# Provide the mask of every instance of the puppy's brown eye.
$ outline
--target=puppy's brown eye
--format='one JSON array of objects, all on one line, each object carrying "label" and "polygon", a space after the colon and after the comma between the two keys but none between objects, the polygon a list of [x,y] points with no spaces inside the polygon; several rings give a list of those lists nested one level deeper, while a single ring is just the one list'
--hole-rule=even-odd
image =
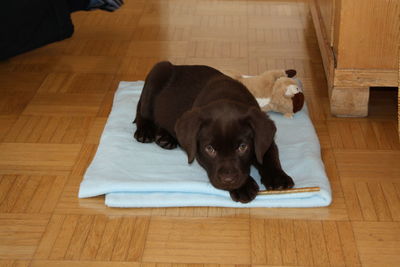
[{"label": "puppy's brown eye", "polygon": [[238,152],[241,153],[245,153],[243,152],[247,151],[248,147],[248,145],[244,143],[242,143],[242,145],[241,143],[237,149]]},{"label": "puppy's brown eye", "polygon": [[207,145],[206,147],[205,145],[205,150],[209,156],[214,157],[215,157],[217,152],[216,151],[211,145]]}]

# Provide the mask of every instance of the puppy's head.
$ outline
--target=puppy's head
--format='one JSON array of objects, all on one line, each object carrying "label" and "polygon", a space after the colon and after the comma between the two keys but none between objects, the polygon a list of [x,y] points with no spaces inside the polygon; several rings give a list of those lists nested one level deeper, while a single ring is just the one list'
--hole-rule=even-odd
[{"label": "puppy's head", "polygon": [[253,107],[249,108],[246,106],[236,103],[217,102],[201,108],[196,108],[186,112],[177,122],[175,126],[175,130],[177,138],[181,146],[187,152],[189,164],[196,158],[200,165],[206,170],[211,183],[217,188],[230,191],[241,187],[249,177],[250,167],[254,159],[262,164],[264,154],[270,146],[273,140],[276,130],[274,123],[262,112],[257,108]]}]

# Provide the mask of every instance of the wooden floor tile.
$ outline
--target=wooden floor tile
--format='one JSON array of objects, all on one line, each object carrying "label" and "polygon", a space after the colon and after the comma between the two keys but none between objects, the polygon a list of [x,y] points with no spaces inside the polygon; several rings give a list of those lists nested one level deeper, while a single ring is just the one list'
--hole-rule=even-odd
[{"label": "wooden floor tile", "polygon": [[18,116],[0,116],[0,142],[2,142],[4,138],[7,134],[9,130],[13,127],[14,123],[18,120]]},{"label": "wooden floor tile", "polygon": [[329,132],[328,128],[325,122],[316,120],[314,122],[314,126],[319,139],[320,145],[322,149],[327,149],[332,148]]},{"label": "wooden floor tile", "polygon": [[248,220],[242,219],[225,219],[221,218],[213,219],[191,218],[182,219],[176,218],[153,217],[150,224],[143,257],[143,261],[183,263],[187,262],[196,263],[215,263],[238,264],[250,264],[249,243],[249,227]]},{"label": "wooden floor tile", "polygon": [[30,266],[33,267],[67,267],[71,266],[82,267],[126,267],[130,266],[135,267],[141,267],[141,263],[123,262],[112,262],[90,261],[62,261],[46,260],[35,260],[31,262]]},{"label": "wooden floor tile", "polygon": [[31,259],[46,227],[49,219],[49,215],[40,215],[36,214],[32,215],[20,214],[8,214],[0,213],[0,259],[16,259],[20,260],[24,259],[27,260]]},{"label": "wooden floor tile", "polygon": [[126,56],[141,57],[146,57],[150,58],[155,57],[167,58],[171,57],[182,58],[186,57],[188,45],[188,41],[140,41],[136,42],[132,42],[127,52]]},{"label": "wooden floor tile", "polygon": [[[205,13],[195,17],[194,21],[193,30],[191,37],[194,39],[222,40],[222,37],[227,37],[224,39],[235,39],[238,41],[243,40],[247,38],[246,34],[248,30],[248,24],[247,17],[244,13],[233,15],[235,14],[216,14],[214,15]],[[235,27],[236,31],[227,31],[221,32],[228,27]],[[222,36],[215,33],[222,32]],[[210,31],[210,35],[207,34],[207,31]]]},{"label": "wooden floor tile", "polygon": [[0,116],[18,116],[21,114],[32,99],[34,97],[35,93],[34,91],[28,92],[8,91],[6,92],[1,92],[0,105]]},{"label": "wooden floor tile", "polygon": [[103,94],[107,92],[110,88],[111,83],[114,75],[106,74],[77,73],[50,73],[43,82],[38,90],[39,93],[66,93],[89,94]]},{"label": "wooden floor tile", "polygon": [[13,91],[24,92],[35,92],[40,86],[47,75],[47,73],[42,72],[32,72],[34,73],[26,72],[0,72],[0,92],[9,92]]},{"label": "wooden floor tile", "polygon": [[349,217],[353,220],[378,221],[399,221],[400,194],[396,190],[396,186],[400,185],[400,182],[352,182],[342,181],[346,205],[349,213]]},{"label": "wooden floor tile", "polygon": [[[76,56],[74,55],[54,56],[50,55],[46,57],[42,57],[42,55],[38,55],[29,59],[21,61],[14,69],[15,71],[42,72],[69,72],[73,71],[75,72],[98,73],[113,73],[117,70],[120,63],[123,57],[94,56],[84,55],[80,55]],[[101,70],[97,67],[101,64]]]},{"label": "wooden floor tile", "polygon": [[308,50],[308,45],[302,44],[280,44],[282,43],[276,44],[271,43],[267,44],[260,45],[254,44],[249,46],[249,58],[253,59],[261,57],[278,58],[282,58],[282,56],[276,56],[279,54],[285,54],[284,58],[293,59],[309,60],[312,58],[318,58],[319,54],[313,50]]},{"label": "wooden floor tile", "polygon": [[35,254],[35,259],[40,260],[87,260],[110,261],[139,261],[142,256],[146,238],[149,221],[149,217],[107,217],[103,215],[54,215],[51,219]]},{"label": "wooden floor tile", "polygon": [[[164,25],[169,25],[172,27],[190,27],[194,25],[195,21],[193,20],[193,16],[187,13],[185,14],[175,14],[179,16],[161,16],[157,13],[153,13],[148,15],[141,18],[139,22],[138,26],[143,26]],[[162,8],[158,7],[151,11],[156,12],[158,12]],[[176,12],[179,13],[184,13],[182,12]]]},{"label": "wooden floor tile", "polygon": [[[80,39],[76,39],[72,38],[62,49],[60,49],[62,53],[75,56],[96,56],[105,57],[103,56],[120,58],[124,56],[127,52],[129,48],[131,41],[122,39],[122,40],[115,39],[111,38],[110,39],[88,38],[84,40]],[[129,35],[132,35],[132,32],[128,32]]]},{"label": "wooden floor tile", "polygon": [[[365,150],[369,149],[390,150],[398,150],[400,148],[396,123],[392,121],[381,121],[377,122],[365,119],[353,119],[345,120],[339,119],[341,120],[331,120],[327,122],[331,135],[333,147],[337,149],[352,149]],[[351,135],[347,134],[351,131]]]},{"label": "wooden floor tile", "polygon": [[231,1],[227,2],[223,1],[212,1],[206,0],[208,1],[203,1],[198,4],[195,9],[196,15],[202,15],[204,14],[214,16],[235,16],[246,15],[247,13],[247,5],[246,1]]},{"label": "wooden floor tile", "polygon": [[[157,62],[164,60],[167,58],[156,51],[155,53],[147,57],[142,57],[126,56],[122,62],[118,70],[118,74],[132,75],[132,77],[141,77],[140,80],[144,80],[146,75]],[[183,64],[185,59],[177,57],[168,57],[168,60],[174,64]]]},{"label": "wooden floor tile", "polygon": [[219,58],[217,59],[226,58],[244,58],[248,56],[247,49],[247,43],[242,41],[220,41],[198,40],[194,40],[189,43],[189,47],[187,53],[187,57],[200,58]]},{"label": "wooden floor tile", "polygon": [[66,177],[62,176],[34,176],[12,175],[4,175],[0,177],[0,213],[16,213],[37,214],[52,213],[64,188]]},{"label": "wooden floor tile", "polygon": [[37,143],[70,144],[83,144],[91,126],[93,121],[93,119],[89,117],[70,117],[62,116],[64,117],[54,116],[51,117],[47,116],[20,116],[4,138],[4,142],[15,143]]},{"label": "wooden floor tile", "polygon": [[398,181],[400,176],[400,166],[398,163],[400,159],[400,150],[391,151],[393,150],[382,151],[384,150],[369,151],[363,150],[364,151],[350,150],[335,150],[335,156],[339,173],[341,177],[351,177],[345,179],[353,179],[357,181],[374,181],[378,182],[393,181]]},{"label": "wooden floor tile", "polygon": [[354,230],[355,238],[359,252],[361,262],[363,266],[396,266],[400,259],[400,226],[398,222],[388,222],[384,223],[380,222],[355,222],[352,223]]},{"label": "wooden floor tile", "polygon": [[[343,222],[329,221],[272,220],[252,219],[251,222],[252,261],[253,265],[272,265],[287,266],[291,265],[308,266],[344,266],[349,265],[354,266],[359,265],[357,250],[350,223]],[[340,237],[344,232],[348,234],[347,238],[342,241]]]},{"label": "wooden floor tile", "polygon": [[134,41],[186,41],[190,39],[192,28],[190,27],[166,27],[162,25],[150,25],[148,26],[140,26],[135,29],[132,39]]},{"label": "wooden floor tile", "polygon": [[0,260],[0,266],[3,267],[27,267],[31,266],[31,262],[28,260]]},{"label": "wooden floor tile", "polygon": [[[99,108],[99,104],[100,104],[104,96],[103,94],[59,94],[55,94],[41,93],[36,95],[29,105],[25,108],[23,115],[43,116],[47,115],[56,116],[95,116]],[[52,112],[49,115],[49,110]]]},{"label": "wooden floor tile", "polygon": [[68,145],[62,144],[34,144],[12,143],[0,143],[0,174],[5,173],[21,174],[26,173],[65,174],[71,170],[76,160],[81,147],[81,145],[73,144]]},{"label": "wooden floor tile", "polygon": [[101,135],[104,129],[105,123],[106,125],[107,118],[95,118],[90,126],[88,133],[85,140],[85,144],[99,144]]},{"label": "wooden floor tile", "polygon": [[248,59],[244,57],[242,58],[236,57],[238,58],[202,58],[190,57],[185,59],[185,64],[194,65],[206,65],[222,70],[233,70],[238,71],[242,73],[249,73],[248,66]]}]

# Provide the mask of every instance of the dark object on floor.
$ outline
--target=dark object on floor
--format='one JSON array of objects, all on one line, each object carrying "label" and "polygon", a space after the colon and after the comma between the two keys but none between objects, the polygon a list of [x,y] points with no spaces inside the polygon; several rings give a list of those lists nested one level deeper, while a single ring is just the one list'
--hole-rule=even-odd
[{"label": "dark object on floor", "polygon": [[0,61],[57,41],[63,40],[72,36],[74,29],[70,14],[75,11],[84,10],[88,11],[97,8],[109,11],[113,11],[123,4],[123,1],[115,0],[95,0],[94,7],[89,4],[93,1],[85,0],[31,0],[27,1],[3,1],[0,13]]},{"label": "dark object on floor", "polygon": [[254,199],[259,191],[258,185],[250,175],[250,166],[254,165],[260,172],[262,183],[269,189],[284,189],[293,187],[293,180],[283,171],[279,160],[278,149],[274,141],[276,129],[275,125],[265,113],[261,111],[257,101],[244,85],[237,81],[208,66],[176,66],[167,61],[156,64],[147,76],[141,97],[137,107],[136,119],[137,129],[134,135],[139,142],[147,143],[155,141],[161,147],[167,149],[174,149],[179,143],[188,155],[189,163],[193,162],[195,158],[206,171],[212,185],[220,189],[229,191],[233,200],[245,203]]}]

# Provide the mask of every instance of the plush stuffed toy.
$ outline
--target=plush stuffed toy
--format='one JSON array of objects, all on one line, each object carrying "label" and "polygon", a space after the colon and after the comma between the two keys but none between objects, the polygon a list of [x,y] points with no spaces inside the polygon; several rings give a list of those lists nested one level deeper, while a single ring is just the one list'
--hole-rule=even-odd
[{"label": "plush stuffed toy", "polygon": [[265,111],[272,111],[282,113],[285,117],[292,118],[294,113],[298,112],[304,106],[304,95],[302,91],[301,81],[295,78],[296,72],[295,70],[272,70],[270,71],[266,71],[260,75],[256,76],[246,76],[230,71],[223,71],[223,73],[243,83],[257,99],[262,110]]}]

